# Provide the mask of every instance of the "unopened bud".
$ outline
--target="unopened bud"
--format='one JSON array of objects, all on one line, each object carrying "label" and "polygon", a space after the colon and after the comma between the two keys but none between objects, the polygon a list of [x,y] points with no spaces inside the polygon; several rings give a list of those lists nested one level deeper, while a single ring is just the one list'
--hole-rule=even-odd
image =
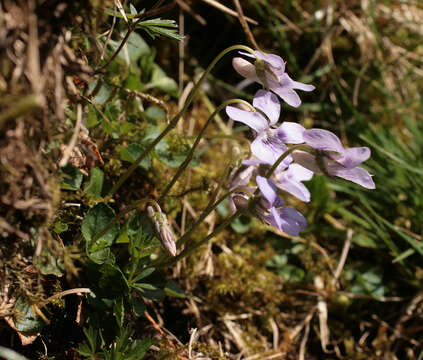
[{"label": "unopened bud", "polygon": [[246,214],[247,213],[249,212],[249,199],[246,193],[234,193],[231,198],[236,209],[242,213]]},{"label": "unopened bud", "polygon": [[157,212],[152,206],[148,206],[147,211],[148,215],[154,226],[155,231],[158,238],[165,249],[171,256],[176,256],[176,251],[177,251],[176,247],[175,238],[173,233],[170,227],[167,219],[165,215],[161,212],[160,208],[157,208]]}]

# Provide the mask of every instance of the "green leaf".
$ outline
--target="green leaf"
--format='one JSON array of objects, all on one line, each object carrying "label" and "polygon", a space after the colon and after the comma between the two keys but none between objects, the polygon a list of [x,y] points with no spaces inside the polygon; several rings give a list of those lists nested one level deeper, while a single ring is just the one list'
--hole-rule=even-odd
[{"label": "green leaf", "polygon": [[142,279],[147,277],[152,274],[155,270],[155,268],[148,268],[142,271],[131,280],[135,283]]},{"label": "green leaf", "polygon": [[75,190],[73,191],[80,189],[82,183],[83,177],[83,175],[78,168],[70,164],[69,164],[64,167],[61,170],[62,179],[61,188],[67,190]]},{"label": "green leaf", "polygon": [[[167,138],[163,139],[157,144],[155,148],[155,152],[158,156],[159,160],[168,166],[173,168],[177,168],[183,163],[187,156],[189,152],[190,148],[188,144],[181,143],[179,139],[176,139],[176,143],[173,147],[168,144],[174,139]],[[198,166],[199,162],[195,155],[191,161],[190,160],[189,166]]]},{"label": "green leaf", "polygon": [[276,270],[277,273],[283,277],[285,281],[290,282],[299,282],[304,279],[305,275],[305,271],[302,269],[296,266],[289,264],[286,265]]},{"label": "green leaf", "polygon": [[54,228],[55,233],[59,234],[68,230],[68,225],[65,223],[63,223],[59,220],[58,219],[55,223]]},{"label": "green leaf", "polygon": [[156,106],[151,106],[147,108],[144,113],[148,118],[155,121],[159,121],[165,118],[165,113],[163,109]]},{"label": "green leaf", "polygon": [[[110,88],[107,84],[102,83],[100,88],[92,100],[95,104],[102,105],[106,103],[106,102],[109,98],[111,93]],[[90,91],[92,92],[97,86],[98,85],[98,81],[91,81],[88,86]],[[93,111],[95,112],[95,108]]]},{"label": "green leaf", "polygon": [[[133,163],[144,151],[146,147],[145,145],[139,144],[134,143],[129,145],[126,148],[120,145],[119,147],[120,155],[121,159],[128,162]],[[151,155],[147,153],[147,156],[143,159],[139,165],[139,167],[140,167],[147,171],[151,169],[152,164],[151,159]]]},{"label": "green leaf", "polygon": [[178,86],[176,81],[166,75],[164,71],[156,64],[153,64],[151,79],[149,83],[145,85],[145,89],[149,89],[156,88],[165,92],[175,97],[178,97]]},{"label": "green leaf", "polygon": [[143,316],[146,308],[145,302],[140,299],[141,298],[133,297],[132,300],[133,309],[136,316],[141,317],[139,316]]},{"label": "green leaf", "polygon": [[[126,63],[126,57],[125,53],[126,50],[131,63],[134,65],[139,58],[150,53],[150,48],[140,35],[133,31],[129,36],[128,40],[124,47],[122,48],[117,57],[123,62]],[[120,45],[119,41],[110,40],[109,45],[112,49],[113,52],[117,50]]]},{"label": "green leaf", "polygon": [[88,128],[91,128],[97,125],[99,122],[97,115],[97,113],[93,105],[92,104],[88,104],[87,106],[88,110],[87,123]]},{"label": "green leaf", "polygon": [[104,175],[103,171],[96,167],[91,170],[90,179],[89,177],[88,183],[86,183],[85,189],[85,193],[91,196],[93,200],[97,200],[102,197],[101,196],[104,180]]},{"label": "green leaf", "polygon": [[43,247],[40,256],[34,256],[33,261],[34,265],[38,267],[42,274],[47,275],[54,275],[60,277],[64,274],[64,266],[63,259],[59,257],[54,256],[51,252],[47,247]]},{"label": "green leaf", "polygon": [[116,299],[126,295],[129,291],[129,287],[127,283],[126,279],[124,275],[118,267],[109,263],[105,263],[99,266],[93,264],[88,267],[87,275],[89,279],[92,284],[92,288],[96,296],[101,298],[112,299]]},{"label": "green leaf", "polygon": [[115,317],[118,325],[121,328],[123,325],[125,311],[124,313],[124,306],[123,297],[120,297],[114,302],[113,311]]},{"label": "green leaf", "polygon": [[25,298],[19,297],[15,305],[15,309],[13,317],[14,324],[17,330],[25,335],[30,335],[37,334],[41,329],[44,325],[44,323],[38,316],[33,309],[31,305],[23,299]]},{"label": "green leaf", "polygon": [[252,225],[252,223],[251,219],[252,218],[242,215],[237,218],[230,223],[231,227],[236,233],[243,234],[247,232],[251,229]]},{"label": "green leaf", "polygon": [[164,289],[165,292],[168,296],[180,298],[186,298],[186,295],[182,290],[177,283],[172,280],[169,280],[166,285]]},{"label": "green leaf", "polygon": [[184,36],[180,35],[177,31],[178,27],[175,21],[165,19],[157,18],[155,19],[151,19],[140,22],[137,26],[139,28],[143,28],[153,39],[157,36],[162,35],[179,41],[183,40]]},{"label": "green leaf", "polygon": [[158,288],[151,284],[145,283],[134,283],[136,284],[131,284],[131,288],[132,287],[135,289],[141,291],[139,292],[144,292],[144,290],[158,290]]},{"label": "green leaf", "polygon": [[91,260],[99,264],[106,262],[114,262],[114,257],[110,250],[110,247],[118,235],[120,228],[119,223],[115,223],[106,233],[99,238],[95,239],[96,234],[103,230],[115,216],[114,210],[104,203],[100,203],[90,209],[84,218],[81,229],[83,236],[86,241],[86,245],[87,253]]}]

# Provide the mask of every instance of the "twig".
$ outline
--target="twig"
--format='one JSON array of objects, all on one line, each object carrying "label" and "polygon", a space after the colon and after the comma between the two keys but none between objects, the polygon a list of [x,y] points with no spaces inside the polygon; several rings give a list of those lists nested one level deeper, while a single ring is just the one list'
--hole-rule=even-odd
[{"label": "twig", "polygon": [[304,335],[301,341],[299,355],[299,360],[304,360],[305,358],[305,353],[306,345],[309,335],[310,326],[310,322],[307,322],[305,326],[304,333]]},{"label": "twig", "polygon": [[75,289],[71,289],[60,292],[48,298],[44,301],[42,302],[41,307],[44,306],[53,300],[72,294],[90,293],[92,291],[88,288],[73,288]]},{"label": "twig", "polygon": [[[238,17],[238,13],[235,11],[225,6],[214,0],[201,0],[204,2],[228,14],[235,17]],[[245,20],[254,25],[258,25],[258,22],[248,17],[245,17]]]},{"label": "twig", "polygon": [[240,3],[239,0],[233,0],[233,2],[236,8],[238,14],[238,18],[245,33],[247,37],[250,42],[255,48],[259,50],[260,48],[257,43],[250,29],[245,17]]},{"label": "twig", "polygon": [[344,244],[340,259],[339,260],[338,264],[334,273],[333,284],[336,284],[342,271],[346,261],[350,247],[351,247],[351,241],[353,233],[353,229],[348,229],[347,233],[347,237]]},{"label": "twig", "polygon": [[199,15],[194,12],[191,7],[187,4],[186,4],[184,0],[175,0],[179,7],[184,11],[188,13],[197,21],[202,25],[205,26],[207,23],[205,19]]},{"label": "twig", "polygon": [[166,340],[171,347],[175,350],[176,350],[176,346],[173,343],[166,335],[162,329],[160,327],[150,315],[146,310],[144,313],[144,314],[148,320],[152,325]]},{"label": "twig", "polygon": [[77,104],[77,117],[74,132],[70,141],[63,153],[63,156],[59,163],[59,166],[62,167],[66,166],[70,157],[71,153],[75,146],[79,135],[82,124],[82,106],[79,102],[79,104]]}]

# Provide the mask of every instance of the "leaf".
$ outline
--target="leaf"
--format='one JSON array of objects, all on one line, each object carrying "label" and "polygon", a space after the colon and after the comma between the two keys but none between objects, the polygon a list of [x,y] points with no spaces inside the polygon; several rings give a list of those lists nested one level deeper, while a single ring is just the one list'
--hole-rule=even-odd
[{"label": "leaf", "polygon": [[70,164],[67,165],[61,169],[62,174],[62,181],[61,188],[67,190],[75,190],[73,191],[80,189],[81,183],[82,185],[83,175],[78,168]]},{"label": "leaf", "polygon": [[[135,64],[137,60],[141,57],[150,53],[151,51],[147,44],[140,35],[133,31],[129,36],[129,37],[124,47],[122,48],[117,57],[123,62],[126,63],[126,57],[125,52],[126,50],[131,64]],[[117,50],[120,45],[119,41],[109,40],[109,46],[111,47],[113,52]]]},{"label": "leaf", "polygon": [[55,222],[54,229],[55,233],[59,234],[68,230],[68,225],[65,223],[63,223],[59,220]]},{"label": "leaf", "polygon": [[[120,145],[119,147],[120,155],[121,159],[128,162],[133,163],[144,151],[146,147],[145,145],[139,144],[134,143],[129,145],[126,148]],[[143,159],[139,165],[139,167],[143,168],[145,170],[150,170],[152,165],[151,156],[150,154],[146,154],[148,155]]]},{"label": "leaf", "polygon": [[63,260],[59,257],[54,256],[51,252],[47,247],[43,247],[40,256],[34,256],[33,262],[35,266],[37,266],[43,275],[54,275],[60,277],[64,274],[64,265]]},{"label": "leaf", "polygon": [[13,319],[16,330],[26,335],[29,335],[38,333],[44,325],[44,323],[38,316],[35,312],[30,304],[25,301],[22,297],[19,297],[15,305],[15,309]]},{"label": "leaf", "polygon": [[139,28],[143,28],[153,39],[157,36],[162,35],[179,41],[184,39],[184,36],[177,33],[178,27],[175,21],[165,19],[157,18],[155,19],[151,19],[140,22],[137,26]]},{"label": "leaf", "polygon": [[[100,88],[92,100],[94,104],[102,105],[106,103],[106,102],[109,98],[111,93],[110,88],[107,84],[103,83],[102,83]],[[97,86],[98,84],[98,81],[91,81],[88,86],[91,93]]]},{"label": "leaf", "polygon": [[166,285],[164,290],[167,295],[173,297],[182,298],[186,298],[186,295],[182,290],[177,283],[172,280],[169,280]]},{"label": "leaf", "polygon": [[153,64],[151,79],[149,83],[145,85],[145,89],[149,89],[156,88],[165,92],[175,97],[178,97],[178,86],[176,81],[166,75],[164,71],[156,64]]},{"label": "leaf", "polygon": [[114,302],[113,311],[115,317],[118,325],[121,328],[123,325],[125,311],[124,313],[124,306],[123,297],[120,297]]},{"label": "leaf", "polygon": [[100,203],[90,209],[84,218],[81,229],[83,236],[86,241],[86,245],[87,253],[91,260],[98,264],[101,264],[105,262],[114,262],[114,257],[109,248],[119,233],[120,225],[116,223],[103,235],[99,238],[95,239],[96,234],[103,230],[115,216],[114,210],[104,203]]},{"label": "leaf", "polygon": [[109,263],[105,263],[99,266],[93,264],[88,267],[87,275],[89,279],[92,284],[92,288],[96,296],[101,298],[110,299],[116,299],[126,295],[129,291],[129,287],[125,277],[121,271],[118,267]]},{"label": "leaf", "polygon": [[145,303],[140,298],[134,297],[133,296],[132,301],[133,309],[136,316],[139,316],[137,317],[144,315],[144,314],[146,307]]},{"label": "leaf", "polygon": [[142,271],[137,275],[133,278],[132,282],[136,283],[137,282],[142,279],[147,277],[152,274],[155,270],[155,268],[148,268]]},{"label": "leaf", "polygon": [[96,167],[91,170],[90,178],[86,184],[85,189],[85,193],[89,195],[94,199],[92,200],[97,200],[102,197],[101,196],[104,180],[104,175],[103,171]]},{"label": "leaf", "polygon": [[237,218],[230,223],[231,227],[236,233],[243,234],[247,232],[251,229],[252,225],[252,223],[251,219],[252,218],[242,215]]},{"label": "leaf", "polygon": [[130,217],[128,224],[128,231],[129,245],[128,249],[129,253],[133,258],[138,259],[151,255],[160,244],[155,236],[149,220],[147,217],[145,212],[139,212]]}]

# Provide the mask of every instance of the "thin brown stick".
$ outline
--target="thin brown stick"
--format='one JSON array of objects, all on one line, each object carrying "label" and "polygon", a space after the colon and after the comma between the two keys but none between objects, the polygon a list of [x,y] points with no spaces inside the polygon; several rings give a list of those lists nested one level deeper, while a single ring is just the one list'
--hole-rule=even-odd
[{"label": "thin brown stick", "polygon": [[62,167],[66,166],[70,157],[71,153],[75,146],[79,135],[82,124],[82,105],[78,103],[77,108],[77,117],[74,132],[70,141],[63,153],[63,156],[59,163],[59,166]]},{"label": "thin brown stick", "polygon": [[245,17],[240,3],[239,0],[233,0],[233,2],[236,8],[237,12],[239,16],[239,20],[244,31],[247,37],[247,38],[254,47],[259,50],[260,48],[257,43],[250,29]]}]

